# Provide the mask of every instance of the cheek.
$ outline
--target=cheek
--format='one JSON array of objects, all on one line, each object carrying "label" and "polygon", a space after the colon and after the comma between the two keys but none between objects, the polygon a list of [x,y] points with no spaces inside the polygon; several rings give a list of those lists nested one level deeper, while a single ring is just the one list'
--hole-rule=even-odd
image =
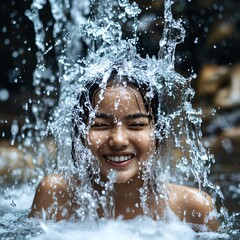
[{"label": "cheek", "polygon": [[151,131],[150,136],[150,141],[149,139],[151,147],[155,150],[156,148],[156,140],[154,132],[155,131]]},{"label": "cheek", "polygon": [[139,146],[142,149],[144,149],[144,151],[154,151],[155,149],[155,137],[153,131],[148,131],[141,133],[132,135],[132,136],[135,140],[135,141]]},{"label": "cheek", "polygon": [[107,133],[93,132],[90,131],[89,135],[88,136],[88,143],[90,147],[98,148],[104,144],[106,144],[106,143],[108,139],[108,135]]},{"label": "cheek", "polygon": [[153,155],[156,149],[156,141],[155,136],[153,131],[150,131],[148,137],[145,141],[147,146],[148,146],[148,154],[152,155],[152,153]]}]

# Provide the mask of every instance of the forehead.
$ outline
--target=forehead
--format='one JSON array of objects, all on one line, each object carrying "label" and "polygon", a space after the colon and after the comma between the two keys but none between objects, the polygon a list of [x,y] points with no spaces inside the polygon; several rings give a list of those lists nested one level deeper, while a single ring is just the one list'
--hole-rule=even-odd
[{"label": "forehead", "polygon": [[98,111],[105,112],[121,112],[119,113],[128,112],[134,113],[141,112],[146,112],[146,110],[143,99],[140,93],[136,88],[128,86],[115,85],[111,85],[106,88],[103,93],[102,98],[100,98],[100,92],[97,93],[95,99],[95,103],[98,107]]}]

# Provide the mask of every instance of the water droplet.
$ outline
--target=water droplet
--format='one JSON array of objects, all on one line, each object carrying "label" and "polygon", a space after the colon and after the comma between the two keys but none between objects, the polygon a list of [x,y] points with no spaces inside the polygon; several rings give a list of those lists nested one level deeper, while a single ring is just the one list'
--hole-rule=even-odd
[{"label": "water droplet", "polygon": [[211,111],[211,114],[214,116],[216,112],[216,109],[214,107]]},{"label": "water droplet", "polygon": [[197,44],[199,40],[199,38],[197,36],[194,41],[195,44]]},{"label": "water droplet", "polygon": [[19,54],[17,51],[13,51],[12,54],[12,56],[13,58],[17,58]]},{"label": "water droplet", "polygon": [[28,103],[26,103],[23,105],[23,109],[27,111],[28,109]]},{"label": "water droplet", "polygon": [[4,43],[5,45],[9,45],[11,41],[9,40],[11,39],[6,38],[5,40],[4,38]]},{"label": "water droplet", "polygon": [[7,101],[8,100],[10,95],[8,90],[6,89],[0,89],[0,101]]},{"label": "water droplet", "polygon": [[2,27],[2,32],[5,33],[7,32],[7,27],[5,26]]},{"label": "water droplet", "polygon": [[19,130],[19,128],[17,120],[13,120],[12,126],[11,127],[11,131],[12,137],[11,144],[14,145],[15,140]]}]

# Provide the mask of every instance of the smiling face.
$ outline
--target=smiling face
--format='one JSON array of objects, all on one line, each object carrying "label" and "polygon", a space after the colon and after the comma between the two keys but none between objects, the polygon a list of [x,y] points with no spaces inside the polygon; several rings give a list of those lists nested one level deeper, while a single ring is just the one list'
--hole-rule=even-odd
[{"label": "smiling face", "polygon": [[142,166],[153,154],[155,149],[155,140],[153,132],[153,122],[144,105],[144,103],[140,93],[135,88],[127,86],[128,87],[113,85],[106,88],[103,95],[103,100],[100,101],[99,96],[99,91],[96,95],[94,101],[94,105],[97,106],[97,110],[95,118],[90,128],[88,138],[88,146],[98,161],[99,161],[101,173],[105,176],[112,170],[116,170],[116,183],[125,183],[139,173]]}]

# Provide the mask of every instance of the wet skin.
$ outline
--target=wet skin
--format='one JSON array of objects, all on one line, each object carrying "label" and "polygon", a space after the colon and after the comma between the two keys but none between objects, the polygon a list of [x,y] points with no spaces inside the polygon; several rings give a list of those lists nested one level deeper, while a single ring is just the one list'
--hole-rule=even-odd
[{"label": "wet skin", "polygon": [[[140,205],[140,199],[139,188],[142,187],[143,181],[141,177],[141,167],[151,156],[154,152],[156,144],[153,133],[153,123],[150,117],[151,113],[147,112],[140,94],[137,90],[131,87],[126,87],[113,85],[108,87],[104,93],[104,98],[100,102],[98,94],[96,95],[95,102],[97,106],[97,114],[90,128],[86,145],[99,162],[102,179],[106,179],[109,171],[114,170],[116,174],[116,183],[114,187],[115,205],[115,217],[122,216],[123,219],[131,219],[144,213]],[[169,196],[168,200],[162,200],[157,207],[154,203],[150,203],[150,207],[153,212],[156,211],[160,217],[164,215],[165,210],[169,208],[180,220],[195,224],[206,225],[212,230],[218,229],[218,221],[214,218],[208,220],[208,215],[214,208],[211,197],[204,193],[201,193],[196,189],[178,185],[165,183],[166,188]],[[36,193],[29,216],[31,217],[36,216],[41,218],[52,219],[58,221],[62,219],[68,219],[75,216],[78,205],[75,201],[75,196],[73,184],[66,180],[63,175],[54,174],[44,178],[37,188]],[[103,189],[96,185],[92,185],[100,194]],[[103,211],[99,209],[99,216],[104,218]]]},{"label": "wet skin", "polygon": [[88,135],[88,146],[93,154],[99,162],[101,173],[105,176],[107,176],[110,170],[115,170],[117,183],[125,183],[139,173],[139,170],[144,163],[146,161],[153,155],[155,148],[155,140],[153,130],[153,123],[148,112],[147,112],[140,94],[136,89],[120,86],[118,87],[114,85],[107,88],[103,94],[104,99],[100,102],[97,94],[95,100],[95,105],[97,105],[97,113]]}]

